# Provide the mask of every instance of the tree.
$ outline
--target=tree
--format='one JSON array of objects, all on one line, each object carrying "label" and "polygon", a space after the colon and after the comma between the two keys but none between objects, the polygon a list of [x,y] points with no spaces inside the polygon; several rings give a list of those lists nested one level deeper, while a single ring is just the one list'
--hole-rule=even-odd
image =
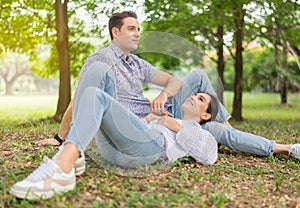
[{"label": "tree", "polygon": [[290,73],[288,59],[289,53],[294,56],[300,71],[300,66],[299,57],[297,53],[299,46],[300,39],[298,34],[300,29],[300,22],[299,3],[290,1],[275,0],[277,1],[257,1],[260,6],[264,9],[262,11],[266,14],[263,21],[260,27],[262,28],[260,36],[261,43],[269,47],[273,47],[274,55],[274,59],[277,66],[277,79],[279,79],[280,85],[280,90],[281,104],[286,105],[288,104],[288,90],[289,80],[292,80],[293,73]]},{"label": "tree", "polygon": [[[91,36],[85,32],[88,30],[84,27],[84,22],[74,18],[75,10],[68,10],[68,1],[56,1],[55,5],[51,2],[42,0],[38,1],[29,0],[24,2],[20,0],[11,1],[9,0],[2,0],[1,8],[0,12],[1,18],[6,20],[0,26],[1,29],[4,33],[0,35],[0,53],[10,51],[28,55],[32,63],[30,70],[42,77],[55,77],[59,68],[60,85],[59,90],[59,98],[57,106],[57,111],[54,117],[56,120],[60,120],[70,100],[71,95],[70,84],[70,77],[71,73],[76,77],[81,68],[83,61],[94,47],[85,40]],[[49,49],[47,58],[41,56],[45,47]],[[71,18],[71,33],[68,24],[68,17]],[[71,2],[73,6],[79,3],[75,0]],[[54,16],[57,21],[52,21]],[[82,40],[83,35],[86,39]],[[69,69],[72,65],[72,70]],[[70,64],[70,58],[72,61]]]},{"label": "tree", "polygon": [[[242,120],[242,115],[241,111],[242,107],[242,67],[243,63],[242,60],[243,40],[244,20],[245,12],[243,8],[244,4],[239,1],[208,1],[197,1],[180,1],[180,3],[172,1],[164,1],[165,5],[161,5],[159,1],[145,1],[145,3],[147,10],[149,22],[146,26],[146,29],[172,32],[190,40],[195,43],[206,52],[216,51],[216,57],[210,55],[212,60],[217,63],[218,70],[221,81],[224,83],[224,71],[225,65],[224,50],[223,50],[225,43],[224,36],[230,32],[234,33],[234,37],[235,43],[227,44],[230,52],[235,61],[236,76],[235,79],[234,108],[233,117],[238,120]],[[218,91],[219,98],[222,100],[223,91]],[[234,53],[232,49],[234,46]]]},{"label": "tree", "polygon": [[13,91],[14,85],[18,78],[24,75],[32,75],[32,73],[29,69],[29,65],[28,62],[27,57],[23,55],[23,56],[16,53],[6,53],[1,55],[0,70],[0,74],[5,84],[5,90],[4,95],[14,95]]},{"label": "tree", "polygon": [[36,4],[32,1],[26,1],[26,6],[22,1],[2,0],[1,3],[0,16],[3,21],[1,22],[0,27],[2,32],[0,36],[0,53],[11,51],[29,55],[34,57],[35,53],[35,46],[40,43],[43,42],[45,34],[47,33],[47,28],[45,28],[43,23],[44,19],[43,15],[40,11],[48,7],[47,1],[40,1],[40,4]]},{"label": "tree", "polygon": [[59,74],[59,97],[55,117],[57,120],[61,120],[65,111],[66,110],[71,99],[70,72],[70,50],[68,38],[69,37],[68,16],[67,8],[68,0],[60,1],[62,0],[55,0],[55,15],[57,35],[56,43],[56,47],[58,52]]},{"label": "tree", "polygon": [[232,117],[237,120],[239,121],[243,120],[242,115],[242,102],[243,80],[243,58],[242,54],[243,48],[243,36],[244,20],[245,12],[243,8],[243,3],[240,1],[234,1],[233,6],[234,19],[235,31],[234,30],[235,36],[234,34],[235,40],[235,57],[234,55],[235,61],[235,74],[234,93],[233,108]]}]

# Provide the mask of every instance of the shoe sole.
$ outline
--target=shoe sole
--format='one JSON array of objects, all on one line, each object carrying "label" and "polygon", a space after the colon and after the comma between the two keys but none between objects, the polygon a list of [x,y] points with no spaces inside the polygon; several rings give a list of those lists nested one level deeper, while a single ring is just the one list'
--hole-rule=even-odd
[{"label": "shoe sole", "polygon": [[10,191],[10,193],[18,198],[31,200],[44,199],[48,199],[54,196],[55,195],[70,191],[71,189],[72,191],[75,187],[76,183],[75,182],[71,184],[60,188],[61,189],[55,190],[57,191],[52,190],[41,192],[43,191],[37,192],[31,192],[30,190],[26,191],[27,192],[17,190],[12,187]]},{"label": "shoe sole", "polygon": [[86,168],[85,163],[84,165],[75,167],[75,175],[78,176],[82,175],[85,171]]}]

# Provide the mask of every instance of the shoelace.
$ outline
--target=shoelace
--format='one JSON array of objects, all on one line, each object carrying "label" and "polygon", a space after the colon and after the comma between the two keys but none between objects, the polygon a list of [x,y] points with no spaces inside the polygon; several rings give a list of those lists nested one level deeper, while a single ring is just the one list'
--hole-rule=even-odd
[{"label": "shoelace", "polygon": [[44,163],[43,163],[34,171],[27,177],[29,180],[36,181],[40,180],[46,177],[51,175],[56,169],[56,167],[49,164],[53,161],[47,157],[44,157]]}]

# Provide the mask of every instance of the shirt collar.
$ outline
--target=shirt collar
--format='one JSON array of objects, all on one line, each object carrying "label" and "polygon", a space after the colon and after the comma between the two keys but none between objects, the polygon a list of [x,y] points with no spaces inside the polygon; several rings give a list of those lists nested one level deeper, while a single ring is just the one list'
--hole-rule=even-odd
[{"label": "shirt collar", "polygon": [[[117,57],[118,57],[125,60],[126,56],[125,54],[118,46],[113,43],[111,43],[109,47],[110,47]],[[127,62],[129,62],[129,64],[132,60],[132,55],[130,54],[129,53],[128,58]]]}]

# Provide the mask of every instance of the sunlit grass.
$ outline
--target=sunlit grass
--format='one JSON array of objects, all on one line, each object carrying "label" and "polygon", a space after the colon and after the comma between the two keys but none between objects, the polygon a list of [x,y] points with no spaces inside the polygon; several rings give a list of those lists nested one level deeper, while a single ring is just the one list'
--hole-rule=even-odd
[{"label": "sunlit grass", "polygon": [[[300,120],[300,93],[294,94],[288,94],[288,106],[281,105],[280,95],[277,93],[253,93],[243,92],[243,99],[242,104],[243,102],[242,115],[244,119],[251,120],[255,120],[259,119],[266,120],[274,120],[278,119],[287,120]],[[231,92],[226,92],[224,98],[225,96],[225,105],[229,112],[232,113],[233,93]]]},{"label": "sunlit grass", "polygon": [[57,96],[47,96],[0,96],[0,127],[8,126],[22,123],[28,121],[33,121],[50,116],[54,115],[56,108],[57,100]]},{"label": "sunlit grass", "polygon": [[[29,121],[33,121],[50,116],[54,115],[57,103],[57,96],[51,95],[47,96],[0,96],[0,127],[9,126]],[[243,92],[243,104],[242,115],[244,119],[251,120],[255,120],[259,119],[266,120],[274,120],[278,119],[294,121],[300,119],[300,94],[288,94],[288,107],[280,105],[280,95],[273,93],[253,93]],[[226,107],[231,114],[232,111],[233,92],[225,92],[224,97]],[[144,94],[151,99],[153,99],[157,93],[149,91]]]}]

